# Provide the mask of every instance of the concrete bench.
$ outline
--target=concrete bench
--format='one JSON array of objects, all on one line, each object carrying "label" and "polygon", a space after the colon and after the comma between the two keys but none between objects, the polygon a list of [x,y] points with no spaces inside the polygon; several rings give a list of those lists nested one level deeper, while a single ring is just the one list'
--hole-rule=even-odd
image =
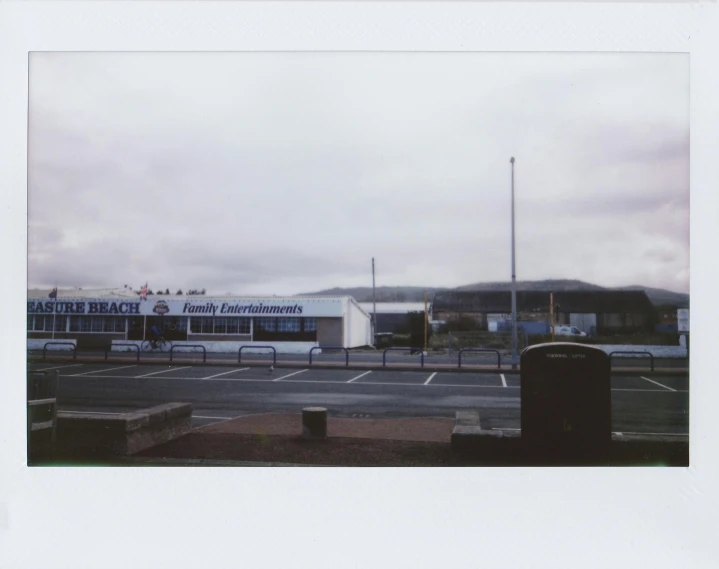
[{"label": "concrete bench", "polygon": [[79,413],[68,411],[60,411],[57,415],[57,441],[59,453],[66,456],[79,457],[122,456],[131,455],[151,447],[168,442],[190,432],[193,407],[191,403],[167,403],[143,410],[115,415],[95,413]]}]

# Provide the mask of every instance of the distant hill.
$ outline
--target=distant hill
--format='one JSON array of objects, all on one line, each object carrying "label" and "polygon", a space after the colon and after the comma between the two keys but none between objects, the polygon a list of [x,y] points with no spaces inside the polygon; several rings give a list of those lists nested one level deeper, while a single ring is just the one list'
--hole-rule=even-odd
[{"label": "distant hill", "polygon": [[[517,290],[534,290],[551,292],[555,292],[573,290],[607,290],[607,288],[577,280],[554,280],[530,281],[517,281]],[[489,283],[477,283],[458,287],[453,290],[468,291],[485,291],[508,290],[511,286],[511,282],[491,282]]]},{"label": "distant hill", "polygon": [[[537,290],[551,292],[575,290],[644,290],[654,306],[669,305],[685,308],[689,306],[689,294],[637,285],[608,288],[578,280],[552,279],[539,281],[517,281],[517,290]],[[426,291],[430,300],[435,292],[444,290],[483,291],[510,290],[511,282],[490,282],[488,283],[475,283],[454,288],[448,287],[427,287],[407,286],[389,287],[385,286],[376,288],[376,302],[422,302]],[[354,287],[352,288],[334,288],[312,293],[305,293],[301,296],[349,295],[359,302],[372,302],[372,287]]]},{"label": "distant hill", "polygon": [[[424,301],[424,294],[426,292],[430,301],[435,291],[450,290],[447,288],[439,288],[407,287],[400,286],[396,287],[384,287],[376,287],[375,292],[376,302],[419,302]],[[297,296],[352,296],[358,302],[372,302],[372,287],[351,287],[349,288],[333,288],[311,293],[304,293]]]}]

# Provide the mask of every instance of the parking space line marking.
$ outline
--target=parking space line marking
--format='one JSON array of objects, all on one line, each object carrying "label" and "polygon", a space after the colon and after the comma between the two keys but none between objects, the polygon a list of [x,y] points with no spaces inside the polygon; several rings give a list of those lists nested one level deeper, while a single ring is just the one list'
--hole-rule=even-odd
[{"label": "parking space line marking", "polygon": [[64,368],[71,367],[83,366],[85,364],[72,364],[70,365],[58,366],[33,370],[27,370],[31,372],[44,371]]},{"label": "parking space line marking", "polygon": [[626,392],[635,392],[658,393],[668,393],[672,392],[677,393],[688,393],[688,390],[663,389],[642,389],[620,388],[612,388],[611,391]]},{"label": "parking space line marking", "polygon": [[59,409],[59,412],[64,412],[82,414],[88,414],[111,415],[120,415],[125,413],[117,412],[111,412],[89,411],[81,411],[69,410]]},{"label": "parking space line marking", "polygon": [[500,374],[501,379],[502,383],[502,386],[506,388],[507,386],[506,379],[504,374]]},{"label": "parking space line marking", "polygon": [[612,434],[625,435],[639,435],[660,436],[680,436],[687,437],[690,435],[687,433],[651,433],[633,432],[629,432],[625,431],[620,433],[618,431]]},{"label": "parking space line marking", "polygon": [[226,417],[208,416],[196,415],[192,415],[192,418],[207,419],[227,420],[231,420],[236,418],[238,417]]},{"label": "parking space line marking", "polygon": [[[622,436],[627,435],[635,435],[658,436],[689,436],[688,434],[680,433],[653,433],[631,432],[624,431],[622,432],[611,432],[614,434]],[[491,430],[516,431],[520,431],[520,428],[499,428],[495,427]]]},{"label": "parking space line marking", "polygon": [[369,374],[372,373],[372,370],[368,371],[367,371],[351,379],[344,383],[350,383],[355,381],[356,380]]},{"label": "parking space line marking", "polygon": [[[126,413],[116,412],[88,411],[77,411],[59,410],[65,412],[81,414],[86,414],[109,415],[121,415]],[[230,420],[238,417],[220,417],[212,416],[192,415],[192,418],[207,419]],[[127,412],[132,413],[133,411]]]},{"label": "parking space line marking", "polygon": [[231,370],[206,377],[200,378],[201,379],[210,379],[235,372],[239,372],[248,370],[251,368],[247,367],[246,368],[234,369]]},{"label": "parking space line marking", "polygon": [[69,377],[73,377],[85,375],[93,373],[98,373],[110,371],[115,371],[121,369],[125,369],[133,367],[137,367],[137,365],[131,365],[129,366],[123,366],[115,368],[103,369],[97,370],[93,370],[86,372],[85,372],[78,374],[73,374]]},{"label": "parking space line marking", "polygon": [[666,389],[670,391],[676,392],[676,390],[662,384],[658,382],[643,376],[640,376],[640,378],[655,384]]},{"label": "parking space line marking", "polygon": [[305,369],[303,370],[297,371],[274,379],[271,381],[279,381],[288,377],[302,373],[307,371],[309,370]]},{"label": "parking space line marking", "polygon": [[[501,386],[491,385],[456,384],[429,384],[429,387],[448,387],[471,388],[503,389]],[[363,382],[362,385],[391,385],[414,386],[424,386],[425,384],[406,382],[369,382]],[[519,386],[514,387],[509,385],[508,389],[519,389]]]},{"label": "parking space line marking", "polygon": [[428,385],[432,379],[433,378],[436,376],[438,372],[434,372],[434,373],[430,375],[428,379],[425,381],[424,385]]},{"label": "parking space line marking", "polygon": [[171,368],[164,370],[159,371],[146,374],[145,375],[135,376],[137,378],[142,378],[162,373],[166,373],[170,371],[176,371],[184,369],[187,369],[194,366],[184,366],[186,367],[176,368]]}]

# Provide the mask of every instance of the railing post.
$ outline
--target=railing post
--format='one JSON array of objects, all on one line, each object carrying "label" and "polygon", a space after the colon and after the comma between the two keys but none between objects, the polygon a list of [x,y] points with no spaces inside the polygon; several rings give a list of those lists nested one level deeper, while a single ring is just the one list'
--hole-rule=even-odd
[{"label": "railing post", "polygon": [[614,356],[617,354],[623,354],[627,355],[631,354],[638,355],[647,355],[650,359],[650,368],[653,373],[654,369],[654,357],[652,353],[648,351],[644,350],[642,351],[614,351],[609,353],[610,363],[610,367]]},{"label": "railing post", "polygon": [[268,349],[272,350],[273,358],[273,365],[277,364],[277,352],[274,346],[241,346],[238,351],[238,363],[241,363],[241,354],[243,349],[251,348],[260,349]]},{"label": "railing post", "polygon": [[140,362],[140,349],[137,344],[123,343],[118,343],[116,344],[112,344],[107,348],[105,350],[105,360],[109,359],[108,358],[108,354],[112,349],[114,347],[123,347],[134,348],[136,351],[136,361]]},{"label": "railing post", "polygon": [[43,346],[43,360],[47,359],[46,358],[47,347],[50,345],[67,345],[72,347],[73,360],[76,360],[77,349],[74,343],[70,342],[46,342]]},{"label": "railing post", "polygon": [[464,352],[487,353],[496,353],[497,357],[497,363],[498,369],[501,369],[501,355],[499,351],[494,349],[476,348],[461,348],[458,353],[458,368],[461,368],[462,362],[462,355]]}]

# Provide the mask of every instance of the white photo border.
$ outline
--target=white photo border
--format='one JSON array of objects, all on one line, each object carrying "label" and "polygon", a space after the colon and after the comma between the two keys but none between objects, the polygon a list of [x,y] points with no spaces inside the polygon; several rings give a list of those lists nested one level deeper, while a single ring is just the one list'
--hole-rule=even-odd
[{"label": "white photo border", "polygon": [[[719,382],[712,378],[714,285],[719,279],[714,263],[718,198],[717,155],[717,6],[712,4],[508,4],[419,2],[321,3],[163,2],[13,2],[0,4],[0,177],[3,197],[0,217],[4,255],[2,348],[0,394],[0,566],[20,569],[45,565],[53,568],[153,566],[191,567],[227,564],[261,567],[436,567],[453,562],[492,567],[624,567],[711,567],[717,562],[717,414],[712,408],[719,399]],[[25,345],[23,304],[26,297],[27,241],[27,135],[28,53],[34,51],[560,51],[679,52],[691,54],[691,276],[692,326],[691,455],[689,468],[555,469],[551,468],[359,469],[291,468],[26,468],[25,463]]]}]

